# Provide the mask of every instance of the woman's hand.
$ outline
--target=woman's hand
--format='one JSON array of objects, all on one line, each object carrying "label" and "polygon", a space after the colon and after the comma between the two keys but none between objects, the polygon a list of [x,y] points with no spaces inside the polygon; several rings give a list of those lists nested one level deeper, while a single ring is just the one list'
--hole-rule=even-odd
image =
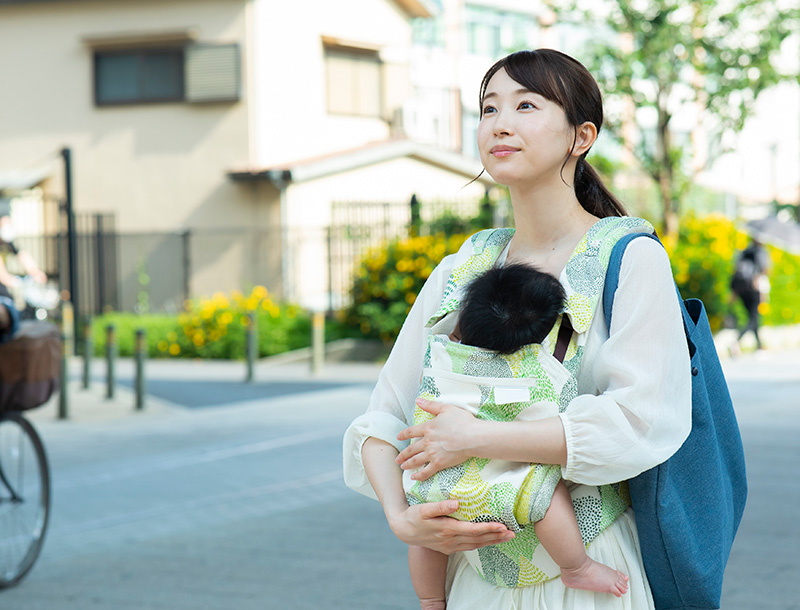
[{"label": "woman's hand", "polygon": [[454,500],[447,500],[438,503],[422,504],[409,507],[405,510],[393,515],[387,515],[390,527],[395,535],[406,544],[426,547],[448,555],[455,552],[472,550],[482,547],[506,542],[514,538],[514,534],[503,525],[495,522],[483,523],[476,523],[460,521],[447,516],[456,511],[459,503]]},{"label": "woman's hand", "polygon": [[416,403],[419,407],[437,417],[427,422],[407,428],[398,435],[399,440],[417,439],[397,456],[396,461],[402,469],[406,470],[424,467],[410,476],[415,480],[424,481],[443,469],[462,463],[472,455],[469,451],[469,440],[472,429],[480,422],[473,415],[464,409],[455,406],[422,399],[418,399]]}]

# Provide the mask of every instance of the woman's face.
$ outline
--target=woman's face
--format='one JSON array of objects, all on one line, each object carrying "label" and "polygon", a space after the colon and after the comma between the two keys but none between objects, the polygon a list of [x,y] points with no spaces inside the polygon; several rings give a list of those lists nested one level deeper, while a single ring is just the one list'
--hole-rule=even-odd
[{"label": "woman's face", "polygon": [[508,76],[505,70],[500,70],[489,81],[483,101],[482,115],[477,132],[477,141],[481,160],[485,169],[498,183],[506,185],[532,186],[546,184],[554,180],[561,181],[561,169],[574,142],[574,129],[569,125],[564,112],[559,105],[529,91]]}]

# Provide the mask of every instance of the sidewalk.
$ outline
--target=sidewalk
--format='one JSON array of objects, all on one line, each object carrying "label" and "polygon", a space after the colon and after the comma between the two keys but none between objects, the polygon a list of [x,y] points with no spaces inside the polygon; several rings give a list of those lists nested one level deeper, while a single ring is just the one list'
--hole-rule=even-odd
[{"label": "sidewalk", "polygon": [[[118,359],[115,364],[116,381],[113,399],[106,398],[106,365],[103,359],[92,360],[90,385],[88,389],[81,387],[83,360],[74,356],[69,362],[70,380],[68,388],[68,421],[78,423],[113,419],[183,413],[187,415],[198,408],[231,406],[257,402],[278,397],[352,386],[371,387],[375,385],[382,363],[326,362],[318,374],[312,374],[308,363],[279,358],[261,360],[255,366],[253,383],[245,382],[246,366],[243,361],[187,360],[150,360],[145,363],[146,391],[143,411],[135,411],[134,364],[131,359]],[[792,369],[800,370],[800,326],[779,328],[764,328],[763,341],[769,348],[757,353],[752,352],[751,336],[744,342],[745,353],[732,359],[727,348],[736,339],[736,330],[724,330],[716,336],[716,344],[729,382],[742,381],[765,381],[789,375]],[[33,421],[58,420],[59,396],[57,392],[45,405],[25,413]]]},{"label": "sidewalk", "polygon": [[[91,362],[89,387],[84,390],[82,382],[83,360],[74,356],[69,363],[69,374],[67,420],[76,423],[135,417],[182,413],[189,414],[197,408],[239,405],[277,397],[351,386],[374,386],[382,365],[378,363],[326,363],[317,374],[312,374],[309,363],[262,360],[254,367],[254,381],[245,382],[246,366],[243,361],[208,360],[148,360],[145,365],[145,401],[142,411],[135,410],[134,363],[131,359],[118,359],[115,364],[114,398],[107,398],[106,365],[104,359],[95,359]],[[33,421],[58,420],[60,395],[56,393],[45,405],[25,413]]]},{"label": "sidewalk", "polygon": [[[800,347],[800,324],[794,325],[777,327],[763,326],[759,328],[759,334],[766,351],[775,350],[791,350]],[[721,359],[727,359],[731,357],[730,348],[736,341],[739,331],[735,329],[723,329],[716,334],[714,338],[718,353]],[[756,342],[752,333],[747,333],[742,342],[742,348],[745,352],[755,350]]]}]

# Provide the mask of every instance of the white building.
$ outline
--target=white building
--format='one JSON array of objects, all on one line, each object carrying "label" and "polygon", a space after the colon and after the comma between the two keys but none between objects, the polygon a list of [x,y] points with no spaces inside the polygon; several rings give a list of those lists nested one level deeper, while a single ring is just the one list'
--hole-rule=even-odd
[{"label": "white building", "polygon": [[[490,184],[485,177],[465,189],[463,185],[481,170],[476,161],[407,139],[395,120],[410,96],[411,19],[431,16],[426,0],[351,0],[278,3],[271,0],[149,0],[102,2],[98,0],[7,0],[0,3],[0,72],[4,79],[4,95],[0,99],[0,190],[10,197],[31,186],[43,197],[62,197],[64,180],[59,152],[65,146],[72,150],[75,211],[112,213],[121,234],[152,232],[152,240],[138,240],[137,251],[120,256],[121,306],[128,309],[136,299],[138,264],[150,261],[148,271],[154,284],[168,281],[159,253],[168,249],[156,235],[192,235],[184,253],[192,262],[185,292],[195,295],[262,284],[274,292],[316,307],[332,298],[319,250],[291,243],[293,232],[329,225],[334,201],[406,201],[415,193],[422,199],[475,199]],[[244,231],[263,230],[266,251],[256,256]]]}]

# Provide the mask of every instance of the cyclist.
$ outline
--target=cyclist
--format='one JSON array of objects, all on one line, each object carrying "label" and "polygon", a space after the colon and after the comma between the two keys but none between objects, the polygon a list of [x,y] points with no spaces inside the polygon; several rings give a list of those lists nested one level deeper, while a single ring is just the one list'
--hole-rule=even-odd
[{"label": "cyclist", "polygon": [[10,254],[16,256],[27,275],[40,284],[46,284],[47,276],[39,267],[31,255],[26,251],[18,248],[14,242],[16,234],[12,219],[9,214],[10,210],[4,208],[0,200],[0,295],[11,296],[9,290],[19,284],[19,279],[8,271],[4,259]]}]

